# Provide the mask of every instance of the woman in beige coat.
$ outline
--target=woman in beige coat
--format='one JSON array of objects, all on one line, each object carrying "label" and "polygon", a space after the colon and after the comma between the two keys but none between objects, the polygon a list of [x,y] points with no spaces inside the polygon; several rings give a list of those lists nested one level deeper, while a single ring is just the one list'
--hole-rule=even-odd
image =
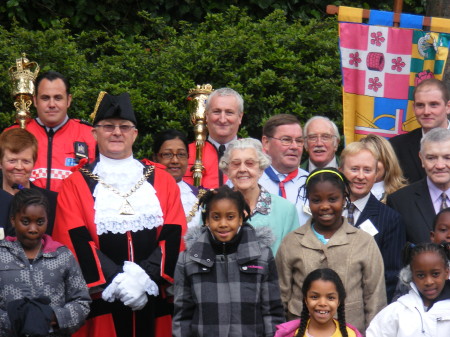
[{"label": "woman in beige coat", "polygon": [[299,318],[301,312],[303,299],[301,289],[305,277],[312,271],[318,268],[331,268],[338,273],[344,284],[347,293],[346,306],[346,320],[360,331],[365,331],[371,320],[386,304],[386,297],[383,261],[377,245],[373,238],[367,233],[348,224],[347,220],[342,217],[342,212],[346,203],[348,184],[344,176],[337,170],[331,168],[317,169],[310,174],[306,182],[306,191],[313,218],[303,226],[288,234],[284,239],[278,251],[276,258],[282,300],[286,311],[287,320]]}]

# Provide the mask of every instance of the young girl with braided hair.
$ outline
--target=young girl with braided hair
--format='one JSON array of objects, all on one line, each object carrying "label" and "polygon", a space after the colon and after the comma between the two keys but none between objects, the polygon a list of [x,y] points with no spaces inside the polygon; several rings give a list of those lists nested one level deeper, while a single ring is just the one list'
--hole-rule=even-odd
[{"label": "young girl with braided hair", "polygon": [[80,268],[70,250],[61,244],[53,240],[49,235],[45,234],[48,222],[48,202],[45,196],[41,194],[39,190],[24,188],[14,195],[11,205],[10,220],[15,230],[16,237],[7,236],[0,244],[0,337],[27,336],[37,336],[68,337],[79,329],[84,323],[89,311],[90,296]]},{"label": "young girl with braided hair", "polygon": [[450,286],[449,273],[450,243],[444,242],[440,244],[433,243],[409,244],[404,249],[404,262],[411,270],[411,289],[408,294],[404,295],[377,314],[371,323],[366,333],[366,337],[406,337],[429,336],[450,336]]},{"label": "young girl with braided hair", "polygon": [[[343,337],[360,337],[361,335],[357,329],[346,323],[345,314],[345,302],[346,294],[344,286],[338,274],[331,269],[327,268],[313,270],[305,279],[302,287],[303,301],[303,307],[300,320],[294,320],[277,326],[277,332],[274,337],[306,337],[311,336],[318,337],[322,336]],[[337,320],[333,318],[337,311]]]},{"label": "young girl with braided hair", "polygon": [[287,320],[300,319],[303,300],[303,295],[301,291],[303,283],[309,273],[318,268],[331,268],[338,274],[342,281],[347,294],[347,304],[345,308],[347,321],[353,325],[360,331],[365,331],[371,320],[386,304],[386,297],[383,262],[378,246],[371,235],[350,225],[342,215],[343,209],[347,203],[348,189],[348,183],[344,175],[334,168],[315,169],[308,177],[306,181],[306,196],[309,202],[312,218],[304,225],[286,235],[277,253],[276,258],[282,301],[284,305]]},{"label": "young girl with braided hair", "polygon": [[200,204],[203,209],[202,214],[204,225],[190,228],[185,238],[187,250],[181,253],[177,263],[174,280],[174,304],[173,337],[188,337],[195,336],[214,337],[218,336],[237,337],[273,337],[277,325],[284,322],[283,309],[280,297],[275,261],[270,247],[273,241],[273,236],[267,227],[254,228],[246,222],[250,213],[250,209],[241,193],[224,185],[217,189],[208,191],[200,200]]}]

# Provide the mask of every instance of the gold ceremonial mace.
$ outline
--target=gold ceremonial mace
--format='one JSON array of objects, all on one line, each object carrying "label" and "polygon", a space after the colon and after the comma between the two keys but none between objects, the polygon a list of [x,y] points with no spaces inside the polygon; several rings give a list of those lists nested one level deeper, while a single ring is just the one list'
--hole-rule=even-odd
[{"label": "gold ceremonial mace", "polygon": [[201,185],[203,167],[202,160],[202,153],[207,134],[206,123],[206,100],[213,90],[212,85],[208,84],[199,85],[195,88],[190,90],[187,98],[189,102],[188,107],[190,113],[191,121],[194,126],[194,130],[196,149],[196,159],[194,164],[191,169],[193,172],[194,185],[198,187]]},{"label": "gold ceremonial mace", "polygon": [[15,101],[14,105],[17,111],[16,116],[16,121],[22,129],[25,129],[26,125],[31,118],[29,109],[32,103],[32,98],[34,94],[35,90],[34,82],[39,72],[40,68],[36,62],[31,62],[26,58],[26,54],[22,52],[22,57],[16,60],[16,66],[10,67],[9,72],[10,78],[12,82],[12,95]]}]

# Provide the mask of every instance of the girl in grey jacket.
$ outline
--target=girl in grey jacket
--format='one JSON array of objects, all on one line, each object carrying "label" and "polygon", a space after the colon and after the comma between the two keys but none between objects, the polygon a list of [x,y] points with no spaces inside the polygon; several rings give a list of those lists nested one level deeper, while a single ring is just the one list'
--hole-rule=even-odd
[{"label": "girl in grey jacket", "polygon": [[89,311],[90,298],[85,282],[78,264],[70,251],[60,243],[52,240],[50,236],[46,235],[48,202],[39,191],[30,189],[22,189],[14,196],[11,207],[10,219],[16,233],[16,237],[8,237],[0,242],[0,337],[19,336],[69,336],[81,327]]},{"label": "girl in grey jacket", "polygon": [[251,226],[245,223],[249,209],[241,193],[231,190],[228,186],[207,192],[201,200],[204,208],[203,219],[206,227],[193,227],[186,236],[187,250],[180,255],[175,272],[174,299],[175,309],[173,323],[173,337],[205,336],[218,337],[273,337],[276,325],[284,322],[282,305],[278,285],[278,278],[273,255],[270,246],[272,240],[270,230],[264,227],[259,228],[258,232]]}]

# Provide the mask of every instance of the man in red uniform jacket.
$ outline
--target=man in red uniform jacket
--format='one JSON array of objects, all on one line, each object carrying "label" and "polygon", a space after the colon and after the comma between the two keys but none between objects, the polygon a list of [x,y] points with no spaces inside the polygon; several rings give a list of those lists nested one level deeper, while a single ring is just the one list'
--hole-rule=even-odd
[{"label": "man in red uniform jacket", "polygon": [[[83,158],[89,158],[90,163],[95,160],[96,143],[91,132],[93,126],[76,119],[70,119],[67,114],[72,99],[69,82],[61,73],[50,71],[40,75],[36,81],[36,91],[33,101],[37,111],[37,117],[27,124],[26,129],[38,139],[38,156],[30,179],[36,186],[58,192],[64,179],[72,173],[70,169],[78,164],[79,160]],[[19,127],[17,124],[11,127]]]},{"label": "man in red uniform jacket", "polygon": [[117,96],[106,94],[101,101],[94,122],[93,134],[98,143],[99,157],[95,162],[80,168],[64,181],[58,197],[57,214],[53,237],[68,246],[78,259],[93,300],[87,323],[76,336],[140,337],[159,336],[170,337],[172,306],[165,289],[172,284],[175,265],[180,251],[184,249],[183,237],[186,227],[186,221],[181,203],[179,190],[174,179],[163,168],[148,162],[144,164],[133,158],[132,146],[137,136],[136,121],[128,93]]},{"label": "man in red uniform jacket", "polygon": [[[244,109],[244,101],[240,94],[234,90],[229,88],[221,88],[212,92],[206,103],[206,120],[209,135],[204,147],[202,156],[204,168],[201,185],[206,188],[217,188],[222,185],[227,181],[227,177],[220,171],[218,164],[229,143],[237,138],[237,133],[242,120]],[[189,145],[189,153],[188,168],[183,180],[192,185],[194,184],[191,168],[195,162],[196,148],[195,142]]]}]

